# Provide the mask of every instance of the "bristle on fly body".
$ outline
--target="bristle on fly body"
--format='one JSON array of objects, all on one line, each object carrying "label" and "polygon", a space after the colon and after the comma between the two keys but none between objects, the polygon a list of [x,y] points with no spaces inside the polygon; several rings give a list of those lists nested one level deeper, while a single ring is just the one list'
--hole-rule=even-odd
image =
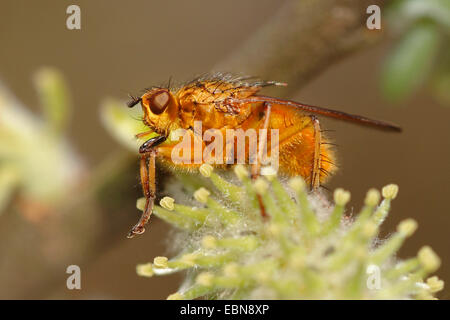
[{"label": "bristle on fly body", "polygon": [[225,83],[231,83],[238,87],[255,87],[278,86],[287,86],[287,83],[274,81],[269,81],[259,80],[259,77],[253,76],[237,75],[237,74],[222,72],[215,72],[211,73],[205,73],[201,75],[196,77],[192,80],[186,83],[185,86],[192,86],[204,82],[216,83],[219,85]]},{"label": "bristle on fly body", "polygon": [[284,87],[288,86],[288,84],[284,82],[270,81],[266,81],[263,86],[269,86],[273,85],[278,86],[284,86]]}]

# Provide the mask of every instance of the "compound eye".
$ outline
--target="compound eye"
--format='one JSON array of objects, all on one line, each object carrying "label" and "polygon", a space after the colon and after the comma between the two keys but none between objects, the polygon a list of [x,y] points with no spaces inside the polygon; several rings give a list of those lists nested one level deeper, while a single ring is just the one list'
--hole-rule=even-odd
[{"label": "compound eye", "polygon": [[150,108],[152,112],[152,113],[157,115],[160,114],[165,111],[169,103],[170,97],[168,92],[164,91],[158,93],[156,93],[151,97],[150,102]]}]

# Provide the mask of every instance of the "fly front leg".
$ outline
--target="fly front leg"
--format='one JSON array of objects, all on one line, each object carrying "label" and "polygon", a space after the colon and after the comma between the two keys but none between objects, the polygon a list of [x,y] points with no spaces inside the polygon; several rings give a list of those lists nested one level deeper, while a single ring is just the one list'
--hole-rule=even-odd
[{"label": "fly front leg", "polygon": [[130,231],[127,236],[129,238],[133,238],[135,235],[145,233],[145,226],[150,218],[152,211],[154,203],[156,190],[154,178],[155,174],[155,158],[156,152],[153,150],[149,152],[141,155],[140,168],[140,175],[143,192],[146,200],[144,209],[140,219],[136,225]]},{"label": "fly front leg", "polygon": [[153,208],[156,195],[155,167],[156,153],[156,146],[167,140],[165,136],[159,136],[148,140],[140,147],[139,151],[141,155],[140,166],[140,175],[142,188],[146,201],[144,210],[138,222],[127,235],[128,238],[133,238],[136,234],[141,234],[145,232],[145,226],[149,221]]}]

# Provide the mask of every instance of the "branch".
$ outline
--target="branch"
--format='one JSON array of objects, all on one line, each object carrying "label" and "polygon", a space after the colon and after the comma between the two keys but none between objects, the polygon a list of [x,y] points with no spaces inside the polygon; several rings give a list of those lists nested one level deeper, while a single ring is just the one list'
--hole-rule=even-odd
[{"label": "branch", "polygon": [[384,1],[378,0],[309,0],[305,1],[287,1],[282,8],[247,41],[236,52],[216,66],[217,70],[235,71],[246,74],[255,75],[263,79],[289,82],[289,86],[276,89],[283,94],[291,94],[338,60],[357,50],[368,46],[376,42],[380,37],[381,31],[371,31],[366,28],[366,20],[368,16],[366,10],[369,5],[376,4],[381,7]]}]

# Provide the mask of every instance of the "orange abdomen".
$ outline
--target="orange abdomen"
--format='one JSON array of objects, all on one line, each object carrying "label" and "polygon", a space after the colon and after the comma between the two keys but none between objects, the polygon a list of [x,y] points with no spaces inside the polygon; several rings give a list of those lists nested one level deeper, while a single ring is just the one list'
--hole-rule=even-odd
[{"label": "orange abdomen", "polygon": [[[334,153],[330,148],[330,144],[320,131],[320,127],[316,118],[291,107],[273,104],[270,117],[269,129],[279,129],[279,171],[283,174],[290,176],[302,176],[307,183],[311,183],[314,175],[316,169],[320,184],[326,181],[327,177],[336,170]],[[256,128],[262,125],[255,117],[261,117],[263,107],[261,104],[261,112],[254,112],[252,116],[245,122],[241,125],[244,129],[250,127]],[[316,142],[319,148],[316,151]],[[314,164],[316,160],[316,167]]]}]

